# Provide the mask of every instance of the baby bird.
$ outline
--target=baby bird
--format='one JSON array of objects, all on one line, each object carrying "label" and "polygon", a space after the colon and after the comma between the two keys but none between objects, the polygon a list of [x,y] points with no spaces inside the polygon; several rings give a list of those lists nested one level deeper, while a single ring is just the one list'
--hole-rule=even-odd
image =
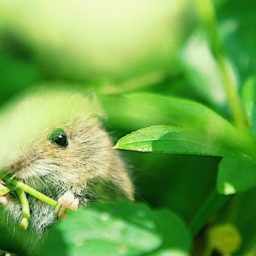
[{"label": "baby bird", "polygon": [[[0,116],[0,138],[1,142],[0,163],[0,168],[8,171],[10,175],[52,198],[58,201],[58,206],[55,210],[46,204],[28,195],[31,212],[31,221],[30,228],[38,232],[42,232],[48,227],[53,224],[57,217],[63,217],[66,208],[75,210],[79,207],[85,206],[92,201],[109,200],[114,201],[126,199],[133,200],[133,187],[124,163],[118,154],[113,148],[109,135],[103,130],[97,117],[98,106],[79,93],[54,89],[34,92],[21,100],[6,107],[4,111]],[[10,194],[0,197],[0,201],[9,215],[19,222],[21,218],[21,207],[15,195]]]}]

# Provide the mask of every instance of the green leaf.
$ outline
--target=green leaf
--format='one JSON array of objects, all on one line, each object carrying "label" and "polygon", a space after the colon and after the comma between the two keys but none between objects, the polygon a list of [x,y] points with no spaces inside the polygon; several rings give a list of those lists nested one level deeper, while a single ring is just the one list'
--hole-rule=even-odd
[{"label": "green leaf", "polygon": [[248,122],[250,125],[253,131],[256,132],[256,82],[255,78],[250,78],[252,79],[248,79],[242,89],[242,101],[245,112],[247,116]]},{"label": "green leaf", "polygon": [[111,255],[143,255],[161,248],[168,248],[168,250],[179,250],[183,255],[187,255],[190,247],[190,237],[187,229],[181,220],[175,215],[166,210],[154,211],[142,204],[124,203],[118,205],[111,203],[102,203],[73,213],[54,227],[50,233],[43,250],[43,255],[62,255],[61,252],[68,256],[73,255],[77,256],[82,255],[92,256]]},{"label": "green leaf", "polygon": [[135,94],[129,94],[122,96],[106,96],[101,98],[104,108],[109,116],[110,123],[116,125],[121,128],[128,126],[127,128],[132,130],[143,127],[158,124],[173,125],[194,129],[192,128],[207,131],[214,126],[226,130],[232,129],[230,124],[224,119],[216,113],[202,104],[189,100],[173,97],[168,97],[150,93],[139,93]]},{"label": "green leaf", "polygon": [[138,93],[136,94],[130,94],[123,96],[106,96],[101,98],[101,100],[103,107],[106,111],[109,118],[109,124],[116,128],[119,128],[127,130],[134,130],[148,126],[161,124],[166,125],[173,125],[195,131],[203,136],[209,137],[217,142],[234,147],[238,147],[242,143],[244,138],[240,132],[239,136],[236,129],[232,125],[219,115],[202,104],[193,101],[172,97],[167,97],[155,94],[147,93]]},{"label": "green leaf", "polygon": [[160,251],[154,252],[146,255],[149,256],[184,256],[184,253],[182,251],[176,250],[177,251],[173,250],[162,250]]},{"label": "green leaf", "polygon": [[169,153],[176,154],[206,155],[213,156],[221,156],[223,153],[221,149],[210,137],[206,138],[201,136],[193,131],[183,128],[169,126],[163,125],[157,125],[135,131],[125,136],[118,141],[115,148],[121,149],[138,151],[145,152]]},{"label": "green leaf", "polygon": [[254,162],[249,158],[245,155],[240,154],[230,154],[224,157],[221,162],[219,166],[217,181],[217,188],[219,193],[227,195],[236,193],[243,192],[256,186],[256,166]]}]

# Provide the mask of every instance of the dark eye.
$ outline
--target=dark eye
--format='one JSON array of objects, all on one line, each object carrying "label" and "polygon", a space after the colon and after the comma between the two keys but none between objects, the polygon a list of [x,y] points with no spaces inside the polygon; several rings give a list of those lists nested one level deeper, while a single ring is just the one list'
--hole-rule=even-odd
[{"label": "dark eye", "polygon": [[68,142],[67,135],[64,130],[60,128],[56,128],[56,130],[55,128],[49,137],[49,140],[53,143],[57,145],[62,147],[66,147],[68,146]]}]

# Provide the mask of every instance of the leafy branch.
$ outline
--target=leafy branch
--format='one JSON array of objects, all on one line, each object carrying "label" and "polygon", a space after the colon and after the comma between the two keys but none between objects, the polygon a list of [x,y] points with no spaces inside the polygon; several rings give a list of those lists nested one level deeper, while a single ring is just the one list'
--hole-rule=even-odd
[{"label": "leafy branch", "polygon": [[[251,135],[246,132],[243,128],[247,127],[247,122],[243,111],[235,82],[230,71],[225,52],[218,32],[214,8],[211,2],[207,0],[196,1],[198,12],[208,36],[210,47],[222,78],[222,84],[225,91],[229,105],[237,127],[232,126],[230,123],[206,107],[194,102],[169,97],[165,97],[151,94],[138,94],[128,95],[122,99],[115,100],[114,109],[109,108],[110,114],[119,120],[116,104],[125,105],[129,105],[130,111],[120,111],[120,116],[121,120],[127,119],[131,124],[136,123],[144,127],[148,125],[154,125],[133,132],[120,139],[116,144],[116,148],[121,149],[145,152],[152,152],[178,154],[206,155],[211,156],[221,156],[223,159],[219,167],[219,172],[217,180],[217,186],[206,201],[202,207],[191,221],[191,229],[194,236],[215,213],[223,207],[230,198],[230,195],[238,192],[245,191],[255,186],[254,175],[256,168],[255,164],[250,162],[255,157],[252,153],[255,147],[254,142]],[[229,167],[231,162],[236,162],[232,169]],[[151,115],[149,120],[147,112],[150,108]],[[245,170],[242,174],[239,170]],[[234,152],[234,154],[229,154],[229,152]],[[110,101],[107,106],[111,105]],[[243,157],[247,155],[251,157]],[[140,109],[139,113],[136,112]]]}]

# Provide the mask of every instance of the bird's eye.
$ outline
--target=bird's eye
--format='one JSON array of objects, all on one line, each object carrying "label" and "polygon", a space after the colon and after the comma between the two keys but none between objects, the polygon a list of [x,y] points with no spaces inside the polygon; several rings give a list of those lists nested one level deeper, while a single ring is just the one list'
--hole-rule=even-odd
[{"label": "bird's eye", "polygon": [[61,147],[67,148],[66,147],[68,146],[68,142],[67,135],[63,129],[59,128],[56,129],[55,128],[49,137],[49,140],[53,143]]}]

